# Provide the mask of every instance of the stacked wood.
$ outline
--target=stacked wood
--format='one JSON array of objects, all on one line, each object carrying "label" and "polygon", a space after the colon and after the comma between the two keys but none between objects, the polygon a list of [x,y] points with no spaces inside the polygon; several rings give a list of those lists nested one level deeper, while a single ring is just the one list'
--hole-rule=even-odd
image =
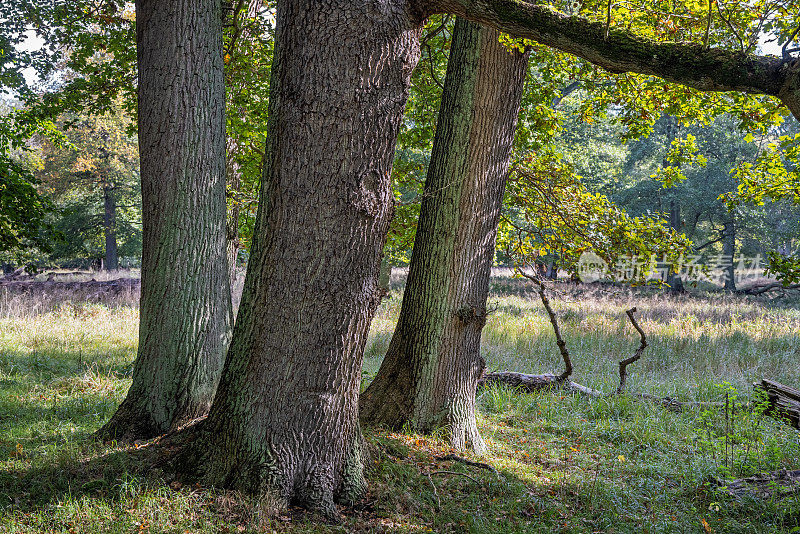
[{"label": "stacked wood", "polygon": [[96,290],[114,293],[117,293],[123,290],[138,289],[141,282],[139,278],[120,278],[115,280],[101,281],[92,280],[83,282],[66,282],[50,280],[44,281],[8,280],[4,279],[0,279],[0,287],[19,292],[28,292],[39,291],[43,289],[51,290]]},{"label": "stacked wood", "polygon": [[794,388],[768,379],[762,379],[761,383],[754,384],[754,388],[765,393],[768,404],[767,414],[786,422],[796,428],[800,429],[800,390]]}]

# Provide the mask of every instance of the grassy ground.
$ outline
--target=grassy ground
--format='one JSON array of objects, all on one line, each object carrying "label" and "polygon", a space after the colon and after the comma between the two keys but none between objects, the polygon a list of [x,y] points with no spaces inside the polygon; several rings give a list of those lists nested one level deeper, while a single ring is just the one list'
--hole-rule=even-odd
[{"label": "grassy ground", "polygon": [[[627,398],[587,399],[554,393],[525,395],[498,388],[480,392],[480,426],[491,452],[484,460],[498,469],[498,473],[436,458],[449,452],[443,442],[433,437],[366,429],[372,452],[369,463],[370,497],[355,510],[346,510],[343,525],[324,525],[299,510],[275,512],[271,503],[242,495],[183,486],[163,478],[160,472],[137,470],[140,449],[96,444],[89,435],[110,416],[127,389],[137,342],[136,308],[63,303],[50,312],[27,316],[17,308],[12,317],[0,318],[0,532],[716,532],[789,532],[800,525],[800,497],[736,500],[715,489],[715,481],[783,468],[800,469],[800,433],[741,407],[753,381],[764,376],[795,385],[800,384],[800,314],[797,303],[711,295],[671,298],[647,292],[580,290],[565,285],[552,297],[576,366],[575,381],[610,392],[616,385],[616,361],[633,353],[638,341],[623,312],[635,304],[650,344],[642,361],[630,368],[629,390],[696,400],[729,402],[730,410],[694,410],[679,414]],[[499,278],[494,281],[492,302],[494,311],[487,322],[483,350],[489,368],[547,373],[560,370],[560,362],[549,323],[532,291],[521,281]],[[377,370],[399,310],[400,296],[396,291],[382,306],[372,330],[364,366],[365,382]]]}]

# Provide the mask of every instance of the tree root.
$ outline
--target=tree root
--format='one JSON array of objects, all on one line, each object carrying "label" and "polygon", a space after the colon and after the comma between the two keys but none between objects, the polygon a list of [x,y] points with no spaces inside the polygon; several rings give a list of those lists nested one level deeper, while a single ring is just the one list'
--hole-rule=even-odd
[{"label": "tree root", "polygon": [[453,461],[462,463],[470,466],[488,470],[492,472],[496,476],[499,478],[499,474],[497,470],[492,466],[486,463],[474,461],[458,456],[454,454],[449,454],[444,456],[436,457],[436,461]]}]

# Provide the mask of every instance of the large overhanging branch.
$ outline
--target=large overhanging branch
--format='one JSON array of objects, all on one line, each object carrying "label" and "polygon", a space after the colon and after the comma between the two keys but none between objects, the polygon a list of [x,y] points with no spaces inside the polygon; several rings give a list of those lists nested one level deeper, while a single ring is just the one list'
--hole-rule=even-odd
[{"label": "large overhanging branch", "polygon": [[787,61],[779,57],[749,55],[733,50],[708,48],[703,43],[661,42],[643,37],[625,29],[609,27],[603,22],[594,22],[582,17],[566,15],[550,7],[516,0],[440,0],[426,3],[434,12],[450,12],[471,20],[494,27],[515,37],[526,38],[580,57],[615,73],[630,72],[656,76],[665,80],[700,90],[717,92],[734,91],[778,97],[789,109],[796,118],[800,121],[800,59]]}]

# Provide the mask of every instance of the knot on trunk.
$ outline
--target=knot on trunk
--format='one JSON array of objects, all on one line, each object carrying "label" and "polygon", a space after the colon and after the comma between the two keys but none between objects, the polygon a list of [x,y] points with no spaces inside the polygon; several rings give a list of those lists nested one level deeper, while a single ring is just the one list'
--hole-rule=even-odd
[{"label": "knot on trunk", "polygon": [[468,306],[464,306],[455,311],[454,316],[458,318],[463,324],[475,324],[480,327],[484,327],[488,314],[486,308],[479,308]]}]

